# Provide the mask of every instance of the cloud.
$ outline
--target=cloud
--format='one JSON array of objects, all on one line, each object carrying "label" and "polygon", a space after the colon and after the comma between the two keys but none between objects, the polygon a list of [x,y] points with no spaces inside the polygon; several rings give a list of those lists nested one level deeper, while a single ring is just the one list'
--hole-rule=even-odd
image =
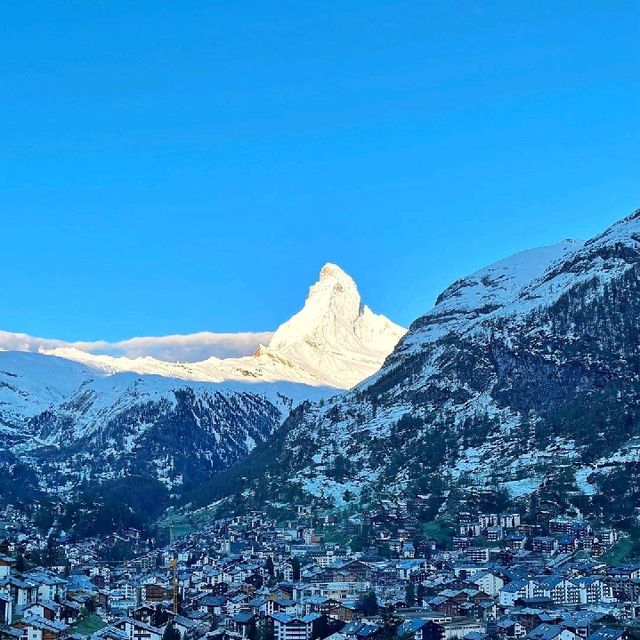
[{"label": "cloud", "polygon": [[0,331],[0,350],[32,351],[37,352],[63,347],[69,347],[93,354],[105,354],[132,358],[148,356],[167,362],[198,362],[213,356],[220,358],[237,357],[251,355],[260,344],[268,344],[273,332],[256,332],[224,333],[202,332],[185,335],[173,335],[157,337],[136,337],[116,342],[100,341],[86,341],[68,342],[60,340],[35,337],[26,334]]}]

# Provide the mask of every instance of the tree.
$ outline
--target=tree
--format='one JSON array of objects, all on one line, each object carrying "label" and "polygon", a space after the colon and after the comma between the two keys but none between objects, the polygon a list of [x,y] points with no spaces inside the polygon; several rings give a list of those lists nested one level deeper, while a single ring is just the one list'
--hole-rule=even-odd
[{"label": "tree", "polygon": [[266,563],[265,567],[270,577],[272,578],[275,576],[275,572],[273,560],[271,556],[269,556],[266,561]]},{"label": "tree", "polygon": [[426,594],[425,591],[425,587],[422,583],[418,583],[416,593],[416,598],[418,606],[422,606],[423,605],[423,601]]},{"label": "tree", "polygon": [[382,638],[385,640],[392,640],[396,638],[397,634],[397,630],[402,621],[395,613],[394,605],[390,604],[381,610],[383,622]]},{"label": "tree", "polygon": [[24,572],[27,568],[25,559],[23,555],[19,554],[16,560],[16,571],[20,573]]},{"label": "tree", "polygon": [[256,623],[255,618],[252,618],[248,624],[247,629],[246,636],[248,640],[257,640],[257,635],[258,635]]},{"label": "tree", "polygon": [[166,626],[163,633],[162,640],[182,640],[181,635],[179,631],[171,621]]},{"label": "tree", "polygon": [[377,597],[374,591],[370,591],[361,595],[358,601],[358,610],[365,616],[370,616],[375,615],[378,611],[378,606]]},{"label": "tree", "polygon": [[328,625],[328,621],[326,615],[321,615],[314,623],[312,627],[312,635],[311,640],[321,640],[325,638],[330,635]]},{"label": "tree", "polygon": [[157,627],[161,627],[166,624],[169,619],[169,613],[159,602],[156,606],[153,616],[153,624]]},{"label": "tree", "polygon": [[300,560],[296,557],[292,557],[291,561],[293,576],[293,581],[299,581],[301,578],[301,567]]},{"label": "tree", "polygon": [[263,619],[259,624],[256,635],[258,640],[274,640],[273,627],[267,623]]},{"label": "tree", "polygon": [[410,607],[414,606],[415,602],[415,585],[410,581],[405,588],[405,596],[406,606]]}]

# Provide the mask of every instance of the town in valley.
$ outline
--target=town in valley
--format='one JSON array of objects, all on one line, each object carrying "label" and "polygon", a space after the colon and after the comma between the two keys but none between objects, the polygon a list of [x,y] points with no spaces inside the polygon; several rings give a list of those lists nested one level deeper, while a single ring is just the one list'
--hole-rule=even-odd
[{"label": "town in valley", "polygon": [[0,547],[0,640],[278,640],[478,640],[520,638],[535,640],[611,640],[640,637],[640,565],[623,561],[633,542],[628,534],[582,520],[543,511],[520,513],[459,512],[453,517],[420,522],[420,496],[413,501],[384,499],[377,509],[339,517],[311,506],[298,506],[288,519],[279,520],[260,511],[213,520],[193,531],[174,536],[170,525],[170,543],[161,547],[136,529],[126,528],[107,537],[75,541],[63,535],[42,533],[9,505],[2,510],[3,535]]}]

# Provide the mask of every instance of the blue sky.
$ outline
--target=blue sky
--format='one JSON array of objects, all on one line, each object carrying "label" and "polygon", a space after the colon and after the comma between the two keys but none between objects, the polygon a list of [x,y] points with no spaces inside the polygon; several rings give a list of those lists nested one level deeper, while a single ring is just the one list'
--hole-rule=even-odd
[{"label": "blue sky", "polygon": [[0,328],[66,339],[111,339],[178,332],[268,330],[296,311],[324,261],[338,262],[357,280],[366,303],[405,325],[429,308],[438,292],[454,279],[513,252],[568,237],[588,237],[640,205],[640,55],[639,4],[635,1],[498,2],[452,1],[417,2],[187,1],[173,2],[54,2],[4,3],[0,8],[0,247]]}]

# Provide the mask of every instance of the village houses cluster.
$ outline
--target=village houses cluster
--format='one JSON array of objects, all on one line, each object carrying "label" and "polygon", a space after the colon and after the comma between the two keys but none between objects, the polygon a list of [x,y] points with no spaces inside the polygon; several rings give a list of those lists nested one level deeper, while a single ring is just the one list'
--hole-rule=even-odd
[{"label": "village houses cluster", "polygon": [[[635,621],[640,609],[640,565],[611,566],[603,559],[618,539],[614,530],[593,531],[587,522],[550,517],[542,527],[524,522],[519,514],[459,513],[448,542],[416,538],[414,527],[402,520],[402,507],[388,505],[384,509],[354,516],[342,525],[349,534],[367,531],[367,543],[355,552],[349,544],[328,541],[325,530],[338,524],[328,515],[309,525],[310,508],[301,506],[290,522],[277,522],[261,512],[219,520],[160,549],[146,550],[130,560],[109,562],[99,559],[95,542],[60,542],[64,563],[46,567],[29,565],[24,556],[38,544],[23,531],[0,543],[0,640],[305,640],[454,640],[525,638],[532,640],[624,640],[640,633]],[[139,531],[122,531],[120,539],[140,548]]]}]

